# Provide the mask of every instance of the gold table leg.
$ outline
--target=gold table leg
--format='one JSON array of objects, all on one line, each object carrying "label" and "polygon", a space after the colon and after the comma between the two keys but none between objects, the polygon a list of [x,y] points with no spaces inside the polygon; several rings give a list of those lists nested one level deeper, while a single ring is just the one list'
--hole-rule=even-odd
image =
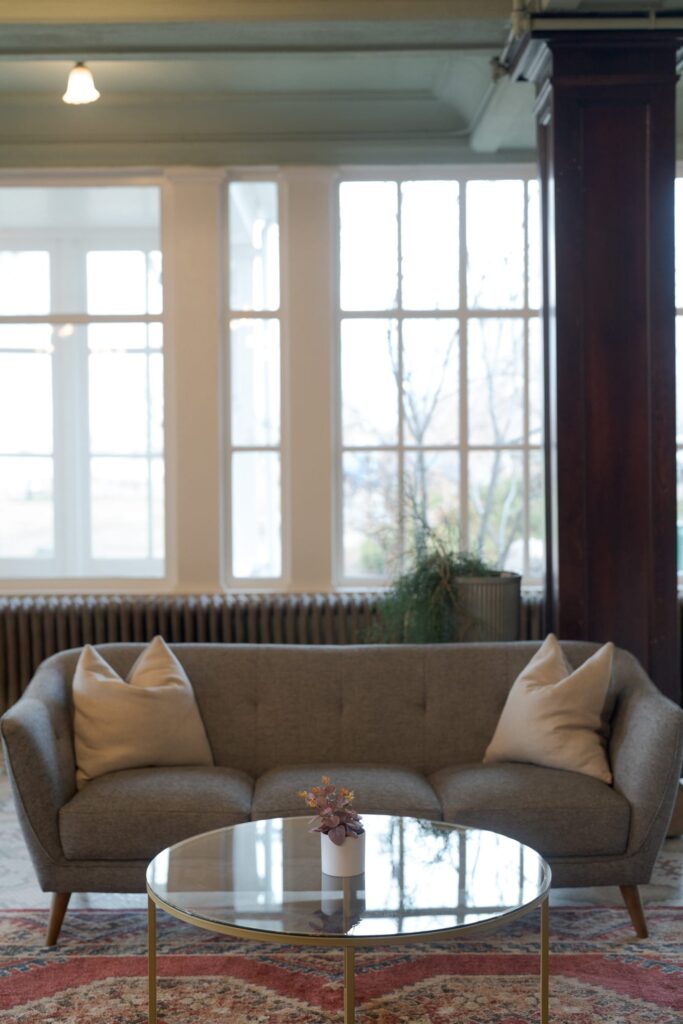
[{"label": "gold table leg", "polygon": [[152,899],[148,895],[148,1020],[149,1024],[157,1024],[156,992],[156,907]]},{"label": "gold table leg", "polygon": [[540,960],[540,1016],[541,1024],[549,1024],[549,899],[547,895],[541,904],[541,937]]},{"label": "gold table leg", "polygon": [[352,946],[344,947],[344,1024],[354,1024],[355,1018],[355,985],[354,962],[354,949]]}]

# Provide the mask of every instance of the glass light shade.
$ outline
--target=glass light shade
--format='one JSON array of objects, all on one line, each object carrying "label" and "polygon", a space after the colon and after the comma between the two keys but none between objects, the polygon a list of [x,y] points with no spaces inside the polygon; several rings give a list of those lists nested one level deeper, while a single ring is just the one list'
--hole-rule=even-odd
[{"label": "glass light shade", "polygon": [[90,103],[95,101],[101,96],[95,86],[92,74],[88,68],[82,63],[77,63],[72,69],[69,74],[66,91],[62,98],[65,103],[77,105]]}]

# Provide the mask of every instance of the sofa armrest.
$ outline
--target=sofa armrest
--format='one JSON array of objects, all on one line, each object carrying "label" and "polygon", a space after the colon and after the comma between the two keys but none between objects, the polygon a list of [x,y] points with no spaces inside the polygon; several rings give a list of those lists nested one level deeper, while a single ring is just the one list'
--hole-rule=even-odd
[{"label": "sofa armrest", "polygon": [[39,876],[41,863],[63,859],[58,822],[59,810],[76,792],[74,751],[70,704],[66,682],[57,668],[46,662],[38,671],[23,696],[0,720],[0,730],[5,751],[5,760],[22,829]]},{"label": "sofa armrest", "polygon": [[645,847],[652,847],[655,856],[664,840],[676,795],[683,757],[683,711],[667,698],[656,688],[635,658],[620,650],[619,661],[621,684],[611,725],[609,752],[615,787],[631,804],[631,821],[627,853],[634,856]]}]

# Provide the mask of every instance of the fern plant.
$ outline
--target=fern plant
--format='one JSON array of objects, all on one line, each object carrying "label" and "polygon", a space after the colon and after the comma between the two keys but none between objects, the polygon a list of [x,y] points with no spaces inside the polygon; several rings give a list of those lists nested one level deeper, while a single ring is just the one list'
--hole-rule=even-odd
[{"label": "fern plant", "polygon": [[454,551],[431,530],[425,529],[421,534],[414,553],[412,567],[400,575],[380,600],[379,619],[369,639],[379,642],[406,643],[441,643],[463,641],[473,624],[463,607],[458,582],[461,577],[484,577],[499,576],[499,571],[489,565],[479,556],[472,553]]}]

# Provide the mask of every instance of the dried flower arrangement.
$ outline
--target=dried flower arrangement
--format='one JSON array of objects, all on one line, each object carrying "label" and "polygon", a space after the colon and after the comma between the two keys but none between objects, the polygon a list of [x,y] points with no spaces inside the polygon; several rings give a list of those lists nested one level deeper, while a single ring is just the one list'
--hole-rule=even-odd
[{"label": "dried flower arrangement", "polygon": [[340,846],[348,835],[355,838],[364,833],[360,815],[351,806],[355,794],[345,787],[337,787],[330,782],[329,776],[321,776],[322,786],[314,786],[309,790],[300,790],[297,795],[306,801],[307,806],[316,812],[311,821],[317,824],[310,830],[326,834],[333,843]]}]

